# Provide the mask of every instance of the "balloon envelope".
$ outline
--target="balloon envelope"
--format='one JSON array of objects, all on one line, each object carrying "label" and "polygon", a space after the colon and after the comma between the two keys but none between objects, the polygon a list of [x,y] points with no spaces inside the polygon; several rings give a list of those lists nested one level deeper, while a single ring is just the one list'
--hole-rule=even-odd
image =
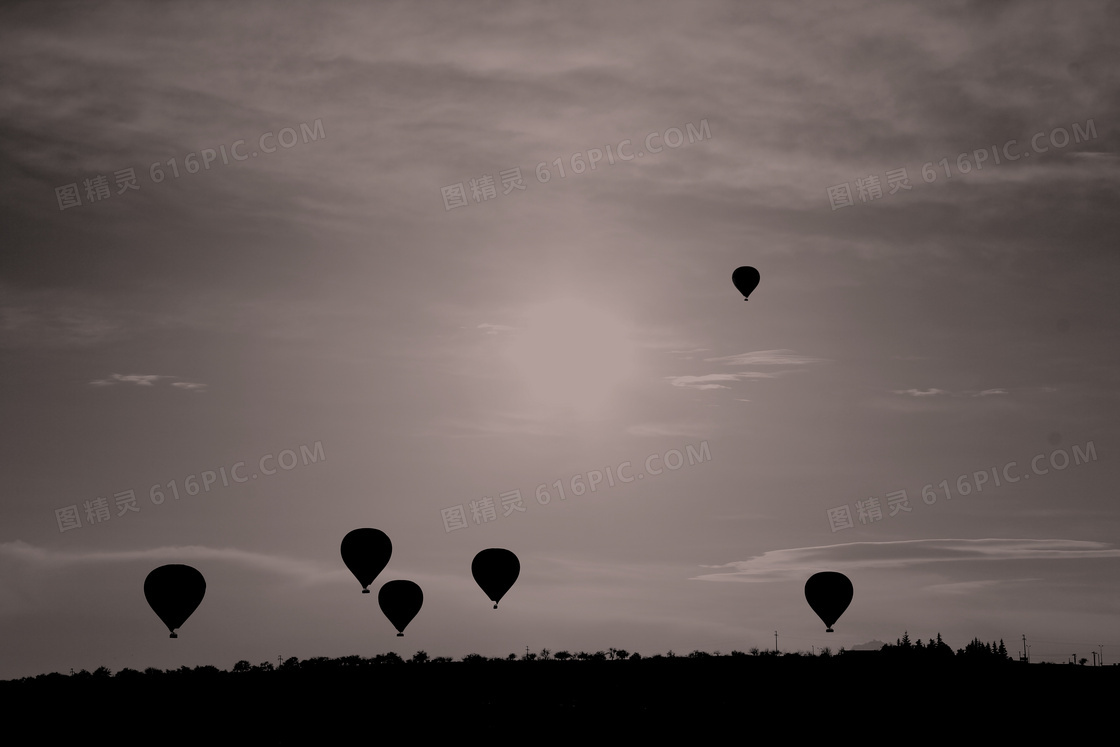
[{"label": "balloon envelope", "polygon": [[760,274],[755,268],[747,266],[736,268],[733,274],[732,279],[735,286],[744,296],[745,301],[760,282]]},{"label": "balloon envelope", "polygon": [[515,554],[506,549],[492,548],[479,552],[475,557],[472,563],[472,574],[477,583],[493,602],[496,610],[498,602],[512,586],[519,576],[520,564]]},{"label": "balloon envelope", "polygon": [[815,574],[808,579],[805,586],[805,596],[810,606],[826,625],[827,632],[832,632],[832,626],[848,607],[853,597],[854,590],[851,582],[844,574],[829,571]]},{"label": "balloon envelope", "polygon": [[342,539],[341,554],[345,564],[363,587],[363,593],[369,593],[368,587],[385,567],[389,561],[392,551],[392,544],[388,537],[379,530],[371,528],[359,528],[351,531]]},{"label": "balloon envelope", "polygon": [[378,602],[383,612],[398,631],[398,636],[403,636],[403,631],[419,611],[423,602],[423,594],[421,589],[415,582],[404,580],[394,580],[383,585],[378,594]]},{"label": "balloon envelope", "polygon": [[176,638],[175,629],[180,628],[199,605],[204,597],[206,585],[203,575],[193,567],[175,564],[158,567],[149,573],[144,582],[144,594],[150,606],[171,632],[170,638]]}]

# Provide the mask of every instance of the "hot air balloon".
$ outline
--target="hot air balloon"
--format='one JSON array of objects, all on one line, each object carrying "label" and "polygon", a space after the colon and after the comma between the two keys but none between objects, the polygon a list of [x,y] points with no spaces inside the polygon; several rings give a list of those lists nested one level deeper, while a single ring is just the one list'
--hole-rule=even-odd
[{"label": "hot air balloon", "polygon": [[480,551],[475,557],[472,563],[472,574],[477,583],[494,603],[494,609],[497,609],[498,602],[512,586],[519,576],[520,564],[515,554],[508,550],[495,548]]},{"label": "hot air balloon", "polygon": [[735,286],[744,296],[744,301],[749,300],[749,296],[759,284],[760,280],[760,273],[753,267],[746,266],[737,268],[733,273],[732,280]]},{"label": "hot air balloon", "polygon": [[394,580],[383,585],[379,592],[378,601],[382,611],[398,631],[398,637],[403,637],[403,631],[419,611],[423,602],[423,594],[421,589],[416,583],[406,580]]},{"label": "hot air balloon", "polygon": [[805,586],[805,596],[810,606],[826,625],[826,632],[833,632],[832,626],[846,610],[852,600],[854,591],[851,581],[841,573],[828,571],[815,574],[808,579]]},{"label": "hot air balloon", "polygon": [[144,582],[144,594],[151,608],[169,629],[171,638],[177,638],[176,629],[182,626],[199,605],[204,597],[206,586],[204,578],[198,570],[190,566],[177,564],[158,567],[149,573]]},{"label": "hot air balloon", "polygon": [[341,554],[345,564],[363,587],[362,593],[370,593],[368,587],[385,567],[389,561],[392,551],[392,544],[388,537],[379,530],[371,528],[359,528],[351,531],[342,539]]}]

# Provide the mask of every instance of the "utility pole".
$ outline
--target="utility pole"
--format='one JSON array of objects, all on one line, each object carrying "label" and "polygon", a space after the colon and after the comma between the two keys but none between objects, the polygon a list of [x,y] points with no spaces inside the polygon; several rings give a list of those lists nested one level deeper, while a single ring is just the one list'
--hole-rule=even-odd
[{"label": "utility pole", "polygon": [[1093,662],[1092,666],[1096,667],[1097,666],[1096,662],[1097,656],[1097,652],[1091,652],[1091,656],[1093,657]]},{"label": "utility pole", "polygon": [[528,659],[529,653],[529,648],[530,647],[526,646],[526,660]]},{"label": "utility pole", "polygon": [[1100,651],[1100,666],[1103,666],[1103,645],[1099,644],[1098,647]]},{"label": "utility pole", "polygon": [[779,632],[775,631],[775,653],[778,653],[778,633]]}]

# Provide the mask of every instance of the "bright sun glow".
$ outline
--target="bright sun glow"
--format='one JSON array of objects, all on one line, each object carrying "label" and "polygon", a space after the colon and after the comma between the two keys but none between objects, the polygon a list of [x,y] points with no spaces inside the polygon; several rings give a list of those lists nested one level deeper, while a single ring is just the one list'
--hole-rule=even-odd
[{"label": "bright sun glow", "polygon": [[530,396],[539,404],[571,411],[582,416],[602,415],[634,368],[634,347],[623,323],[608,313],[576,298],[552,301],[530,308],[510,340],[509,354],[513,365],[521,374]]}]

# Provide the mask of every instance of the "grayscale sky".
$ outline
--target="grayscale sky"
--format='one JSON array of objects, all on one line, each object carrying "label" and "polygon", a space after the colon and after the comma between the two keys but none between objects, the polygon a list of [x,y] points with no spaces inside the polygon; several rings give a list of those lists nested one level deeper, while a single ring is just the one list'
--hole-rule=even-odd
[{"label": "grayscale sky", "polygon": [[[1118,118],[1120,5],[1104,2],[258,3],[6,3],[0,11],[0,428],[0,679],[105,665],[113,670],[379,653],[494,656],[530,650],[730,651],[778,645],[785,651],[941,634],[956,649],[976,636],[1058,661],[1098,647],[1120,661],[1120,460]],[[388,533],[395,551],[377,582],[410,578],[424,588],[424,607],[401,639],[341,561],[338,544],[349,529],[371,526]],[[206,598],[173,642],[142,596],[147,573],[170,562],[194,565],[207,579]],[[852,605],[829,635],[803,599],[804,580],[821,569],[845,572],[856,586]],[[496,612],[469,575],[472,557],[489,546],[517,553],[522,575]],[[729,280],[738,265],[757,266],[763,279],[747,304]]]}]

